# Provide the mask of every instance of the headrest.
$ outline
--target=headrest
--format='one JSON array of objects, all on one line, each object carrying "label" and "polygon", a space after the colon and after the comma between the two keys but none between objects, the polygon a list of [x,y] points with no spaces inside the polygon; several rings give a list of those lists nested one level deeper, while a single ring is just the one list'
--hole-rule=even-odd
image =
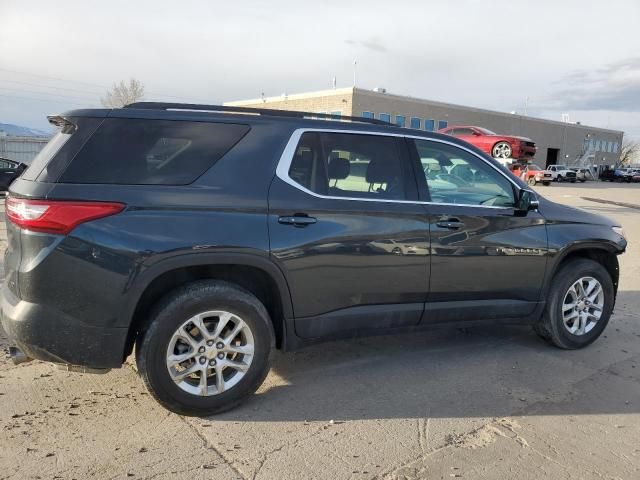
[{"label": "headrest", "polygon": [[350,164],[349,160],[342,158],[336,157],[338,158],[331,158],[328,167],[328,175],[329,179],[340,180],[345,179],[349,176],[350,172]]},{"label": "headrest", "polygon": [[374,159],[369,162],[366,173],[366,181],[371,184],[378,183],[389,183],[393,181],[396,174],[396,169],[392,162],[381,159]]}]

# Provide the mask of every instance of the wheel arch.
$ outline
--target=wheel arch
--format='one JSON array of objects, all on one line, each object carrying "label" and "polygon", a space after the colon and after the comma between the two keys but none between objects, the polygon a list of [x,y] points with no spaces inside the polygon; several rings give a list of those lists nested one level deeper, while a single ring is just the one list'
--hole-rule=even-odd
[{"label": "wheel arch", "polygon": [[547,292],[550,287],[551,282],[555,276],[566,263],[576,258],[584,258],[592,260],[602,265],[607,271],[611,277],[614,286],[614,290],[617,294],[619,279],[619,264],[617,256],[621,253],[618,247],[614,243],[604,242],[589,242],[587,243],[581,243],[572,245],[561,252],[550,270],[547,283]]},{"label": "wheel arch", "polygon": [[278,348],[286,345],[287,324],[294,316],[289,287],[285,277],[281,270],[267,258],[254,254],[199,253],[176,256],[157,263],[142,273],[131,288],[121,314],[121,323],[128,326],[128,334],[123,353],[123,359],[131,354],[138,333],[146,321],[149,311],[160,298],[181,285],[203,279],[224,280],[237,285],[253,294],[265,305],[271,317],[276,337],[276,344]]}]

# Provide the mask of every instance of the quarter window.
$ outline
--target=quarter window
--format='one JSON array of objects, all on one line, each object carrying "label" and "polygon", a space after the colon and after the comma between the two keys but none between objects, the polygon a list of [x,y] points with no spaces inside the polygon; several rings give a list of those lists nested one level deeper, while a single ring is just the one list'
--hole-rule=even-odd
[{"label": "quarter window", "polygon": [[515,198],[512,184],[502,175],[478,157],[466,151],[450,145],[424,140],[415,140],[415,144],[425,177],[430,197],[432,202],[439,203],[486,206],[511,207],[515,206]]},{"label": "quarter window", "polygon": [[394,137],[341,133],[307,132],[302,135],[289,170],[289,177],[301,186],[318,194],[336,197],[346,197],[388,199],[405,199],[404,179],[401,160]]},{"label": "quarter window", "polygon": [[153,185],[184,185],[192,183],[230,150],[249,130],[250,126],[238,124],[137,119],[107,118],[74,158],[61,176],[60,183],[91,183]]}]

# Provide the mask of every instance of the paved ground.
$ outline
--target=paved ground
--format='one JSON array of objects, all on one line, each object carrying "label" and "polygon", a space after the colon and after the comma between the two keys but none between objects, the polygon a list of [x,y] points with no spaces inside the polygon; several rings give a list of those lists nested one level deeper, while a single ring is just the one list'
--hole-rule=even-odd
[{"label": "paved ground", "polygon": [[241,407],[222,416],[206,419],[183,418],[165,411],[149,398],[131,366],[100,376],[65,373],[48,364],[37,362],[16,367],[0,360],[0,478],[25,479],[29,478],[284,479],[361,479],[374,478],[397,479],[439,478],[494,479],[635,479],[640,478],[640,300],[638,240],[640,236],[640,210],[583,200],[584,196],[640,205],[640,186],[589,184],[538,188],[552,199],[611,216],[622,222],[630,239],[629,252],[622,257],[622,277],[617,310],[604,337],[584,351],[567,352],[548,347],[526,328],[477,328],[464,332],[457,330],[436,330],[422,334],[329,343],[294,353],[277,355],[274,368],[260,391]]}]

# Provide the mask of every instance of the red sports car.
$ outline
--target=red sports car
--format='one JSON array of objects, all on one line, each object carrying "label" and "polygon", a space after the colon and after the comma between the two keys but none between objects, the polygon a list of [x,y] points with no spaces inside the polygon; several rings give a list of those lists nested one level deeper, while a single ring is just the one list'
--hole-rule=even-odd
[{"label": "red sports car", "polygon": [[533,157],[536,152],[536,147],[534,142],[530,138],[508,135],[500,135],[485,128],[476,126],[451,126],[444,129],[439,130],[439,132],[457,137],[464,140],[496,158],[501,159],[528,159]]}]

